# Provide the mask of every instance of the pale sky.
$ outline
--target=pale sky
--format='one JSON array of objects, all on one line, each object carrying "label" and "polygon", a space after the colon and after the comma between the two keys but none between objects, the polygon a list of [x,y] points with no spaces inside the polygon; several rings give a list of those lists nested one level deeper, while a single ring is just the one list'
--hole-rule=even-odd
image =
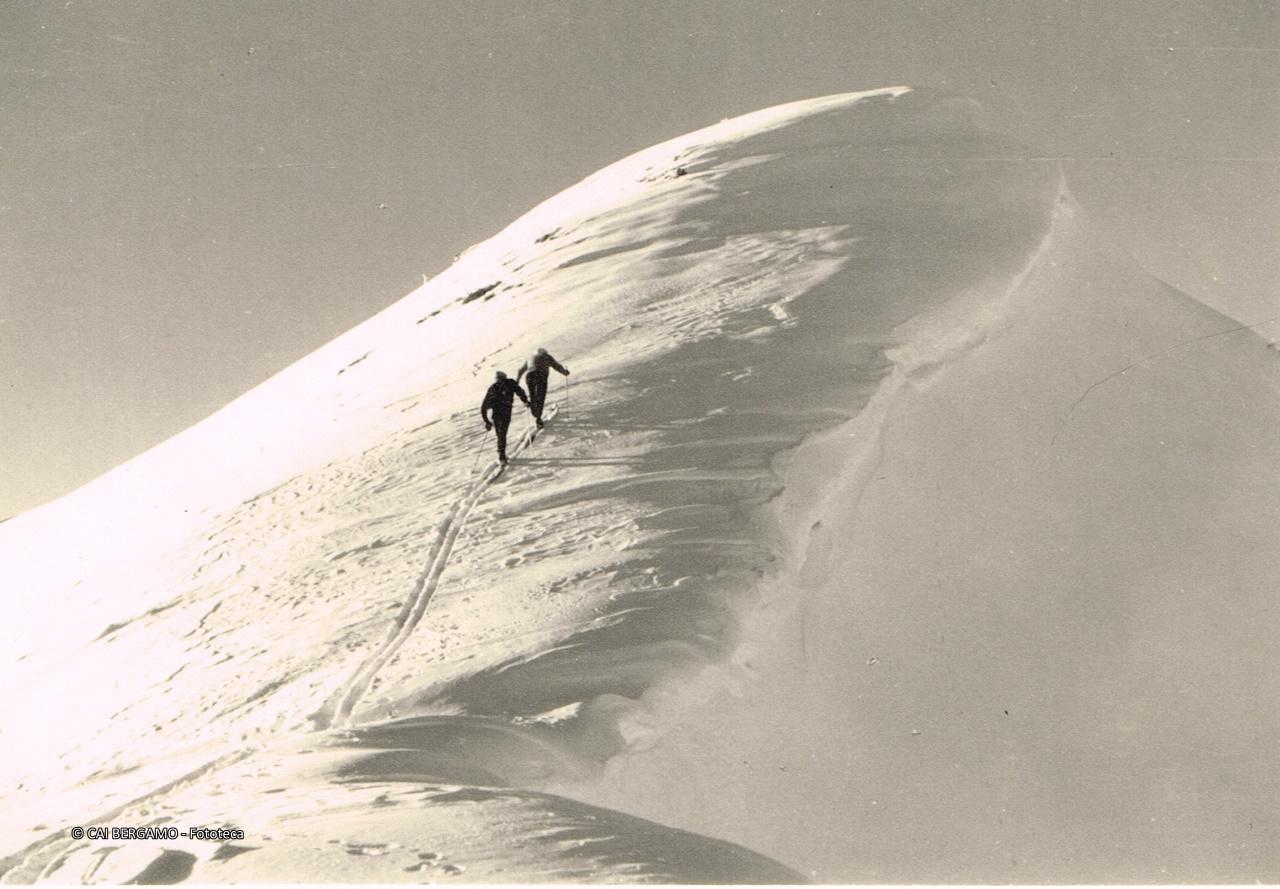
[{"label": "pale sky", "polygon": [[[995,125],[1064,164],[1073,193],[1118,243],[1153,273],[1248,324],[1280,315],[1280,7],[1270,2],[889,2],[577,3],[563,2],[67,2],[0,5],[0,108],[0,346],[8,371],[0,392],[0,518],[61,495],[182,429],[397,299],[533,205],[627,153],[729,116],[799,98],[899,84],[945,88],[981,100]],[[1269,338],[1280,336],[1279,321],[1258,327]]]}]

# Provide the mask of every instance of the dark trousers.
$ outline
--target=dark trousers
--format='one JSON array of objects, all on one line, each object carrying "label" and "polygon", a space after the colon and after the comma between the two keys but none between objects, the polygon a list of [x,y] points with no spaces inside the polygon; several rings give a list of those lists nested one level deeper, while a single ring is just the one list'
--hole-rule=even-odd
[{"label": "dark trousers", "polygon": [[507,434],[511,419],[511,413],[492,412],[492,421],[497,441],[497,448],[500,461],[506,459],[506,446]]},{"label": "dark trousers", "polygon": [[541,419],[547,393],[549,372],[533,370],[526,374],[526,380],[530,401],[530,407],[535,419]]}]

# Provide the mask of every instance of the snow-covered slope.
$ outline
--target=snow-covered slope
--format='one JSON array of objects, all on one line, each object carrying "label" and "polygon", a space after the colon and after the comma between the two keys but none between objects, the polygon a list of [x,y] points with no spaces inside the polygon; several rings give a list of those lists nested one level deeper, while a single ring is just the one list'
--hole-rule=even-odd
[{"label": "snow-covered slope", "polygon": [[[1280,574],[1276,356],[1248,331],[1146,277],[1091,233],[1054,167],[982,128],[971,103],[899,88],[795,103],[719,124],[624,159],[538,207],[425,286],[188,431],[60,501],[0,525],[0,565],[13,614],[0,631],[5,658],[2,807],[5,879],[108,880],[669,880],[1162,878],[1275,878],[1276,611],[1271,600]],[[571,366],[572,384],[553,376],[554,417],[539,437],[517,419],[514,464],[499,476],[476,408],[495,367],[511,372],[540,344]],[[73,841],[72,825],[240,826],[244,841]]]}]

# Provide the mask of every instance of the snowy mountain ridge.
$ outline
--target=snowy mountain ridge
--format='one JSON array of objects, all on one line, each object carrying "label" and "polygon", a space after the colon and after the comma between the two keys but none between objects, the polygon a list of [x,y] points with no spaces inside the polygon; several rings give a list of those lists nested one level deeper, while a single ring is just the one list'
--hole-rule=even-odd
[{"label": "snowy mountain ridge", "polygon": [[[1130,828],[1141,848],[1256,875],[1276,834],[1257,831],[1249,851],[1224,852],[1242,822],[1209,788],[1186,789],[1205,763],[1162,738],[1195,737],[1202,748],[1229,750],[1260,788],[1276,781],[1244,739],[1280,724],[1265,708],[1237,737],[1197,716],[1267,672],[1275,521],[1265,469],[1277,455],[1240,424],[1224,429],[1219,405],[1264,425],[1275,412],[1276,364],[1247,331],[1140,273],[1092,232],[1055,167],[978,124],[972,102],[895,87],[794,103],[718,124],[630,156],[537,207],[424,286],[194,427],[65,499],[0,525],[0,559],[17,608],[6,628],[6,880],[251,879],[696,880],[1089,878],[1147,871],[1104,839]],[[512,425],[514,464],[500,476],[476,411],[493,369],[512,371],[540,344],[574,371],[553,381],[554,418],[537,437],[525,418]],[[1168,684],[1215,661],[1212,648],[1188,652],[1176,614],[1200,621],[1227,597],[1249,617],[1229,630],[1242,659],[1173,709]],[[68,827],[93,822],[237,824],[246,842],[107,845],[68,838]],[[1189,809],[1187,824],[1147,828],[1146,807],[1171,793]],[[1056,870],[1050,834],[1073,846],[1077,870]],[[1096,786],[1117,757],[1130,765],[1116,786]],[[1083,804],[1112,795],[1105,816]],[[1173,791],[1145,776],[1181,776]]]}]

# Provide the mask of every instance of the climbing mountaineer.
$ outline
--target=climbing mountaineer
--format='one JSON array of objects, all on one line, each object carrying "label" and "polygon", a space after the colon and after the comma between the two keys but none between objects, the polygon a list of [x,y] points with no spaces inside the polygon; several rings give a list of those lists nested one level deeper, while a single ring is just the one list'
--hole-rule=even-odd
[{"label": "climbing mountaineer", "polygon": [[517,383],[527,372],[527,382],[530,399],[530,408],[539,429],[543,427],[542,413],[546,398],[549,372],[553,368],[561,374],[567,377],[570,371],[562,365],[544,348],[538,348],[533,356],[522,365],[517,375]]},{"label": "climbing mountaineer", "polygon": [[[530,403],[525,392],[516,381],[511,380],[503,371],[496,371],[494,383],[488,388],[480,409],[481,415],[486,430],[494,430],[496,434],[498,455],[500,463],[504,464],[508,462],[506,454],[506,437],[511,418],[513,399],[517,395],[528,407]],[[492,422],[488,415],[492,413]]]}]

